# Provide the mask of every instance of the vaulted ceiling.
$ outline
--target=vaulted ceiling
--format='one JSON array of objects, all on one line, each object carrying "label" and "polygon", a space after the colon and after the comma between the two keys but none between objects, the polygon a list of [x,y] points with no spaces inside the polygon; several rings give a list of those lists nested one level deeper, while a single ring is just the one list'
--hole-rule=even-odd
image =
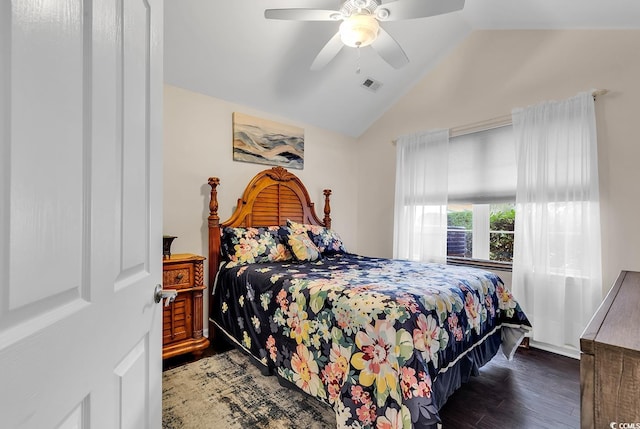
[{"label": "vaulted ceiling", "polygon": [[[395,69],[382,60],[371,47],[357,49],[345,47],[323,70],[311,71],[310,66],[317,54],[338,29],[339,22],[301,22],[264,19],[264,9],[298,8],[338,9],[343,2],[335,0],[165,0],[164,75],[166,83],[266,112],[272,115],[330,130],[354,137],[359,136],[397,100],[406,93],[444,57],[474,30],[493,29],[640,29],[640,0],[467,0],[462,11],[425,18],[381,23],[382,27],[402,46],[410,62],[400,69]],[[375,92],[361,85],[367,78],[381,84]]]}]

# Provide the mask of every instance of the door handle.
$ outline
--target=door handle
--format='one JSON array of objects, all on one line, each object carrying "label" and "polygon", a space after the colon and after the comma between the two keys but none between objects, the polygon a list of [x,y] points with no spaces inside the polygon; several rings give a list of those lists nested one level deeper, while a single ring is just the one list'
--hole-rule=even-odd
[{"label": "door handle", "polygon": [[164,290],[160,284],[157,284],[154,291],[154,302],[158,303],[165,299],[165,307],[167,307],[174,301],[177,296],[177,290]]}]

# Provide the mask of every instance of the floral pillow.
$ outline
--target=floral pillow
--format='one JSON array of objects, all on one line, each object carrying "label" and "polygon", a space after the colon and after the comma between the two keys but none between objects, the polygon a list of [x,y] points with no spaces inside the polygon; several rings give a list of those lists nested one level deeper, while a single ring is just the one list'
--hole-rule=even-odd
[{"label": "floral pillow", "polygon": [[226,227],[222,230],[221,247],[223,257],[235,265],[244,264],[255,263],[278,262],[291,260],[292,256],[286,245],[286,238],[289,230],[285,227],[274,226],[272,227],[248,228],[240,227],[234,228]]},{"label": "floral pillow", "polygon": [[340,253],[347,253],[342,241],[338,234],[334,231],[328,228],[321,226],[299,223],[288,219],[287,224],[292,234],[304,231],[308,232],[313,242],[323,255],[330,255]]},{"label": "floral pillow", "polygon": [[300,261],[315,261],[321,258],[321,252],[313,242],[310,237],[307,231],[300,231],[296,233],[291,232],[288,239],[288,243],[295,258]]}]

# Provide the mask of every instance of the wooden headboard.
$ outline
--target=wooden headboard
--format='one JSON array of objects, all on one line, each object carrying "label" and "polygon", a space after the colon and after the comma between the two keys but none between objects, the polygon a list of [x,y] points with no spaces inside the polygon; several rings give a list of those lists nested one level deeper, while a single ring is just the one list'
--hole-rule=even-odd
[{"label": "wooden headboard", "polygon": [[[314,206],[304,185],[298,177],[281,167],[274,167],[259,173],[249,182],[237,204],[235,211],[227,221],[221,223],[218,214],[217,188],[220,184],[220,179],[216,177],[209,178],[208,183],[211,187],[208,222],[209,250],[208,259],[209,291],[211,292],[221,260],[221,229],[225,227],[259,227],[281,225],[285,225],[288,219],[303,223],[331,227],[330,208],[330,200],[331,190],[324,189],[324,216],[322,220],[316,215]],[[210,320],[209,325],[210,338],[214,331]],[[211,314],[213,302],[209,299],[209,315]]]}]

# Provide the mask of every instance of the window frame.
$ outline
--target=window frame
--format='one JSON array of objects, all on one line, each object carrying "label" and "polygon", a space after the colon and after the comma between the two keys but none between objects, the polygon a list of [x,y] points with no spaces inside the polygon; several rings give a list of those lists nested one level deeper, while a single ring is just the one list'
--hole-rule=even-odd
[{"label": "window frame", "polygon": [[[512,261],[494,261],[489,259],[490,255],[490,239],[491,233],[511,233],[515,236],[515,231],[491,231],[489,221],[490,213],[490,204],[486,204],[482,203],[478,204],[469,203],[472,209],[472,243],[477,243],[478,238],[482,240],[482,251],[477,251],[477,247],[472,245],[472,257],[451,256],[447,255],[447,264],[477,267],[492,269],[498,269],[504,271],[512,271]],[[484,255],[486,250],[487,259],[478,256]],[[480,214],[479,219],[475,218],[477,213]],[[483,241],[486,237],[486,243]]]},{"label": "window frame", "polygon": [[452,265],[464,266],[480,268],[485,268],[483,269],[506,271],[511,272],[513,264],[512,262],[498,261],[480,260],[478,259],[447,256],[447,264]]}]

